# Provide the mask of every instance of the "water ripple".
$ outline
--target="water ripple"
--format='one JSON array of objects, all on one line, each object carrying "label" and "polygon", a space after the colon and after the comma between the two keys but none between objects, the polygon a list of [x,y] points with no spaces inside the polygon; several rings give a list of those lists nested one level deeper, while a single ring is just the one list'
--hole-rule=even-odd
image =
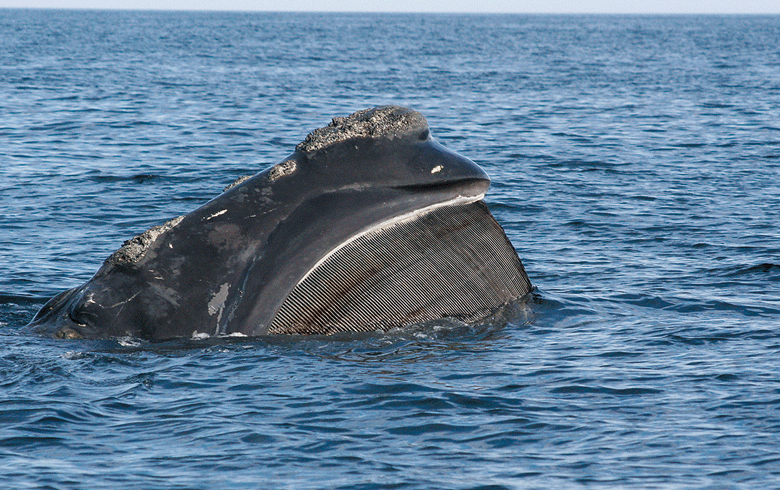
[{"label": "water ripple", "polygon": [[[778,19],[770,16],[561,16],[256,13],[8,10],[0,18],[0,259],[0,470],[8,487],[63,488],[573,488],[750,488],[774,485],[780,476],[777,357],[780,310],[778,135]],[[527,304],[480,326],[441,322],[395,332],[323,337],[212,338],[152,344],[134,339],[65,342],[28,336],[22,328],[49,296],[85,281],[125,239],[207,202],[232,181],[281,161],[311,129],[358,109],[389,103],[408,105],[427,115],[435,139],[482,165],[493,179],[486,200],[512,240],[537,288]]]}]

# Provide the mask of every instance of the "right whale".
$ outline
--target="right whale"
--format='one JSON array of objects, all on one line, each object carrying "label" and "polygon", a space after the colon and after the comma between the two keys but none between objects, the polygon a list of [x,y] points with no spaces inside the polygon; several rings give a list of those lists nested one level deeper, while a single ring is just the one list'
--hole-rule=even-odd
[{"label": "right whale", "polygon": [[31,323],[35,331],[63,338],[98,338],[132,336],[154,340],[205,335],[332,334],[337,332],[386,330],[445,317],[472,323],[487,318],[500,307],[521,299],[531,291],[531,284],[513,246],[482,200],[491,182],[485,172],[470,160],[445,149],[431,138],[427,122],[421,114],[403,107],[387,106],[360,111],[314,131],[283,162],[236,184],[200,208],[129,240],[83,285],[57,295],[42,307]]}]

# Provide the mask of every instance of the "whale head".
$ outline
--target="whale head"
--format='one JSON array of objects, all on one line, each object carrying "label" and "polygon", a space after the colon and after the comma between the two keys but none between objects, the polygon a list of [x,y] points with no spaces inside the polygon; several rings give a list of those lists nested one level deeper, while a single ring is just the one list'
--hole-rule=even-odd
[{"label": "whale head", "polygon": [[[155,340],[206,334],[331,333],[344,330],[385,329],[443,316],[466,318],[526,294],[531,288],[517,255],[481,200],[491,183],[486,173],[473,162],[433,141],[427,122],[419,112],[396,106],[383,106],[332,119],[331,123],[310,133],[286,159],[249,178],[242,180],[196,210],[155,227],[125,242],[84,285],[57,295],[42,307],[30,324],[37,332],[68,338],[140,337]],[[400,293],[395,305],[381,306],[381,297],[393,298]],[[426,297],[426,288],[439,292]]]}]

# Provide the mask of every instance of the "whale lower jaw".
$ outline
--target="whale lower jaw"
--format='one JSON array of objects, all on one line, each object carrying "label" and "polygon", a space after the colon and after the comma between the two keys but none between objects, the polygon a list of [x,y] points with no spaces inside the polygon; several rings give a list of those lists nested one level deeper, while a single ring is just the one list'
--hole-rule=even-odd
[{"label": "whale lower jaw", "polygon": [[478,195],[459,197],[392,218],[357,234],[329,252],[298,281],[275,314],[267,330],[271,334],[330,334],[347,331],[366,331],[385,330],[435,319],[446,318],[474,321],[489,315],[494,309],[525,296],[532,288],[513,246]]}]

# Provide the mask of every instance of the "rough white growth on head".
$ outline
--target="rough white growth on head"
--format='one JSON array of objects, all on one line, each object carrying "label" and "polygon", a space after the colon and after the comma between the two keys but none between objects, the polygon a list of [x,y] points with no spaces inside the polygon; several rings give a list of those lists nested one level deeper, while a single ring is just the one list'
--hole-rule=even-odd
[{"label": "rough white growth on head", "polygon": [[297,168],[297,163],[293,160],[287,160],[276,165],[269,170],[268,176],[269,180],[274,181],[280,178],[291,174],[295,172]]},{"label": "rough white growth on head", "polygon": [[227,186],[223,189],[223,193],[231,189],[248,180],[253,176],[250,175],[246,175],[240,177],[232,183]]},{"label": "rough white growth on head", "polygon": [[430,173],[433,174],[440,172],[443,168],[443,165],[437,165],[432,169]]},{"label": "rough white growth on head", "polygon": [[295,148],[299,151],[306,152],[314,152],[335,144],[354,138],[379,138],[383,137],[392,138],[407,135],[415,135],[424,140],[428,135],[428,125],[424,116],[418,112],[404,107],[394,106],[383,106],[356,112],[347,117],[335,117],[328,126],[314,130]]},{"label": "rough white growth on head", "polygon": [[184,216],[180,216],[161,225],[153,227],[141,234],[131,239],[124,242],[122,247],[109,257],[105,262],[111,264],[134,263],[141,259],[154,242],[162,235],[166,232],[174,228],[183,220]]}]

